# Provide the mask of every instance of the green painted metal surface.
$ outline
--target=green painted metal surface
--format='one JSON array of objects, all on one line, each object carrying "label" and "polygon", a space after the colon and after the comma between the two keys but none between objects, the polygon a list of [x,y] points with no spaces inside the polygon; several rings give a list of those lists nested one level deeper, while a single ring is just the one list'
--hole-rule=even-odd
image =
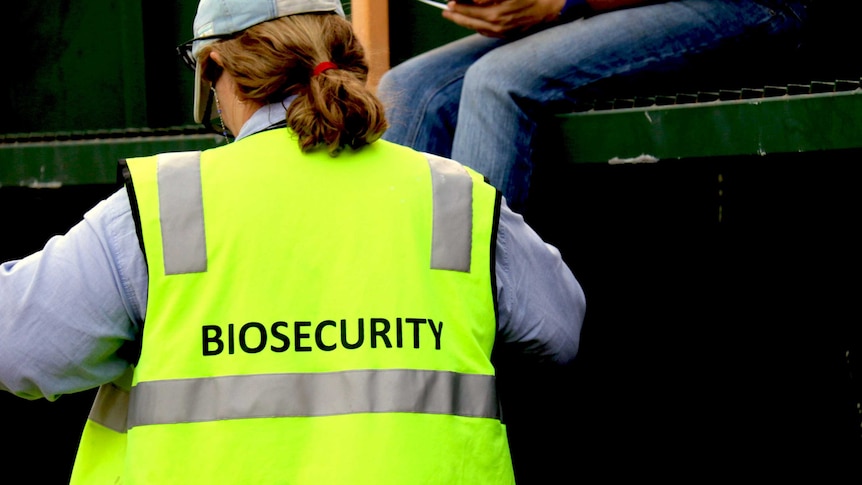
[{"label": "green painted metal surface", "polygon": [[0,82],[0,109],[5,114],[0,120],[0,134],[18,133],[163,127],[186,124],[192,121],[191,105],[194,78],[177,58],[173,47],[191,36],[191,24],[197,2],[193,0],[132,2],[124,0],[101,0],[76,2],[17,2],[8,5],[7,18],[11,19],[0,34],[6,49],[6,68]]},{"label": "green painted metal surface", "polygon": [[5,41],[7,61],[0,87],[5,96],[0,99],[0,106],[7,115],[0,122],[0,133],[86,129],[128,126],[142,126],[146,121],[143,52],[142,12],[140,3],[116,1],[101,2],[17,2],[7,5],[9,19],[0,36]]},{"label": "green painted metal surface", "polygon": [[388,5],[389,13],[390,47],[390,64],[394,66],[409,58],[431,49],[473,33],[473,32],[442,18],[440,9],[435,8],[414,0],[391,0]]},{"label": "green painted metal surface", "polygon": [[862,89],[853,91],[780,96],[729,101],[716,101],[677,105],[588,111],[558,116],[552,139],[559,139],[560,158],[575,163],[630,163],[714,156],[759,155],[862,147]]},{"label": "green painted metal surface", "polygon": [[214,134],[145,135],[137,137],[128,136],[115,139],[101,138],[56,140],[28,142],[0,143],[0,186],[19,186],[45,188],[53,188],[71,185],[112,184],[117,182],[117,164],[120,159],[151,155],[164,152],[208,149],[224,143],[224,137]]}]

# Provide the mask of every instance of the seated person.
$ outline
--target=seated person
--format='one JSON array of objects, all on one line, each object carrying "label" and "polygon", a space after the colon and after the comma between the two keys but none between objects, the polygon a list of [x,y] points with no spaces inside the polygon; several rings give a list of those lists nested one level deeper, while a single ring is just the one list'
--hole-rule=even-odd
[{"label": "seated person", "polygon": [[586,100],[636,94],[673,94],[687,87],[722,87],[728,82],[737,87],[772,73],[800,49],[809,17],[808,1],[793,0],[690,0],[668,1],[619,0],[472,0],[471,4],[450,2],[442,17],[477,32],[397,64],[382,76],[377,92],[386,105],[391,126],[383,138],[420,150],[452,158],[484,174],[504,195],[512,209],[524,212],[534,163],[532,155],[534,138],[544,120],[555,114],[570,112]]}]

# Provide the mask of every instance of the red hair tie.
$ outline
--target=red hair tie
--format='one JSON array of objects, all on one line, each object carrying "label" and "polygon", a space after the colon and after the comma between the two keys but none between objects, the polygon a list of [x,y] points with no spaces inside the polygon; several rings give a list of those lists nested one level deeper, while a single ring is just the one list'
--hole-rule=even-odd
[{"label": "red hair tie", "polygon": [[329,69],[335,69],[338,67],[333,62],[325,61],[320,63],[315,66],[312,73],[312,77],[314,77]]}]

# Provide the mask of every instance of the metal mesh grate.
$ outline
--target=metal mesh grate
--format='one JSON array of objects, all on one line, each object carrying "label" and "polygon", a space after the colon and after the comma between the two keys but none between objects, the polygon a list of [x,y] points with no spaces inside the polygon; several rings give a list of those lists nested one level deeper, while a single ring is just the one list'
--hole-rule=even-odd
[{"label": "metal mesh grate", "polygon": [[583,102],[572,111],[579,112],[633,108],[640,108],[656,106],[680,105],[706,102],[731,101],[772,97],[806,95],[811,94],[850,91],[858,89],[862,86],[862,78],[853,80],[813,81],[807,84],[789,84],[782,86],[765,86],[761,88],[748,88],[690,93],[679,93],[671,95],[642,96],[626,98],[597,99]]},{"label": "metal mesh grate", "polygon": [[23,143],[43,143],[90,140],[124,140],[146,137],[160,137],[194,135],[212,135],[212,131],[200,125],[188,125],[163,128],[139,128],[96,130],[52,132],[40,132],[9,134],[0,134],[0,144]]}]

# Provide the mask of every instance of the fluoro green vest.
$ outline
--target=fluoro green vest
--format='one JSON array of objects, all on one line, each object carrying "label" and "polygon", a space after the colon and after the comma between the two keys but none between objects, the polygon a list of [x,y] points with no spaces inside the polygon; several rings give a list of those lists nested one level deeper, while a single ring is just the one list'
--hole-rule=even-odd
[{"label": "fluoro green vest", "polygon": [[176,484],[445,484],[486,485],[515,483],[490,357],[496,331],[493,253],[500,199],[497,191],[471,170],[452,161],[382,141],[332,158],[323,151],[302,154],[291,131],[282,128],[261,132],[220,148],[128,160],[130,184],[149,272],[149,295],[140,356],[129,381],[102,386],[83,434],[72,478],[73,483]]}]

